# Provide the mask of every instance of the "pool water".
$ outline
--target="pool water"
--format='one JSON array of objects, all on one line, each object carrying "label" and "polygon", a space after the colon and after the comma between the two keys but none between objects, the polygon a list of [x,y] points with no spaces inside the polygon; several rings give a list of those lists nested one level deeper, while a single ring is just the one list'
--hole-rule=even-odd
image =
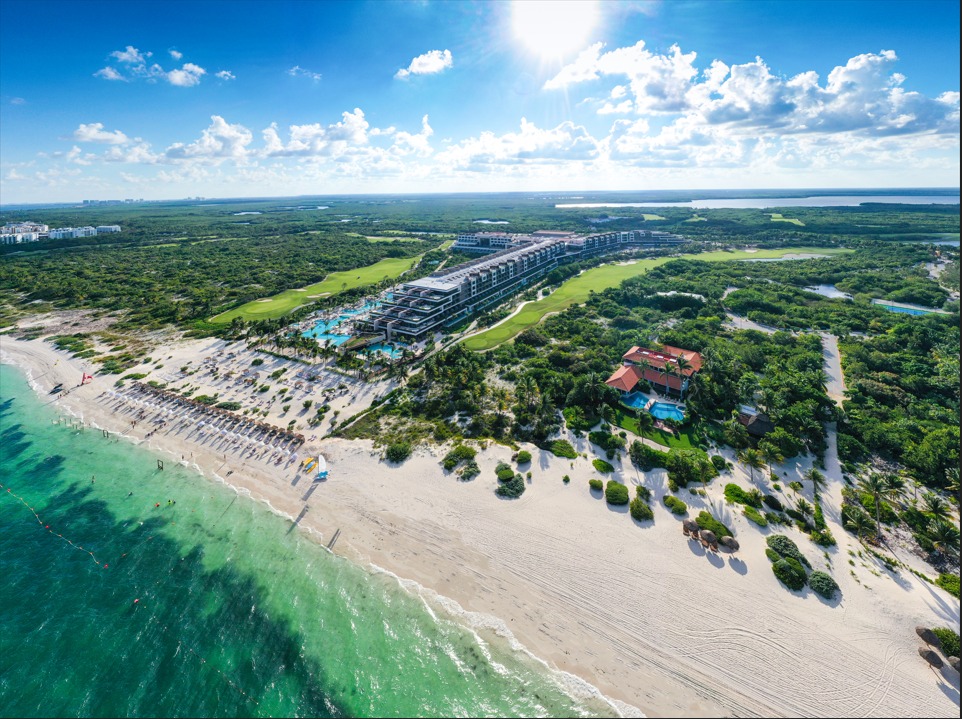
[{"label": "pool water", "polygon": [[397,359],[401,357],[403,353],[403,347],[382,343],[381,343],[371,345],[366,348],[366,351],[371,352],[380,352],[392,359]]},{"label": "pool water", "polygon": [[680,421],[684,421],[684,411],[677,405],[661,402],[657,402],[649,408],[649,413],[656,418],[662,420],[670,419]]},{"label": "pool water", "polygon": [[876,306],[889,311],[913,315],[917,315],[933,314],[930,311],[910,308],[877,303]]},{"label": "pool water", "polygon": [[621,402],[627,406],[637,409],[643,409],[649,401],[649,397],[641,392],[633,392],[622,397]]}]

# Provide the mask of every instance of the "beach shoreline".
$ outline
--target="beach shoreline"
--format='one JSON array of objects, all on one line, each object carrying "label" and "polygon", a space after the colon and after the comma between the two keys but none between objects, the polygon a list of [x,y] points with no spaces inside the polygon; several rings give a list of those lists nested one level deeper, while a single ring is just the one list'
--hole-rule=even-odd
[{"label": "beach shoreline", "polygon": [[[953,701],[915,654],[914,624],[935,625],[934,604],[958,625],[958,603],[941,606],[939,592],[910,575],[901,578],[905,586],[860,570],[861,583],[850,580],[844,550],[855,543],[838,527],[839,547],[830,555],[843,596],[837,605],[789,592],[774,579],[763,554],[764,537],[726,507],[719,507],[743,544],[738,557],[705,555],[683,539],[677,520],[655,501],[655,526],[640,526],[586,491],[592,465],[586,458],[570,462],[535,449],[531,483],[520,501],[495,498],[493,465],[510,459],[511,450],[494,444],[478,455],[482,475],[464,483],[440,468],[441,448],[421,449],[401,466],[386,465],[368,440],[321,439],[309,441],[303,451],[323,451],[332,474],[327,482],[314,482],[299,471],[299,462],[284,464],[212,450],[186,433],[156,432],[145,441],[146,426],[129,428],[126,416],[103,400],[117,376],[101,376],[83,387],[76,387],[88,365],[40,340],[18,340],[3,336],[0,360],[20,366],[41,398],[59,381],[69,393],[49,400],[92,425],[130,438],[270,506],[323,544],[341,529],[334,552],[373,571],[391,574],[404,587],[489,636],[508,638],[552,669],[575,678],[586,693],[595,688],[625,715],[640,711],[650,716],[835,715],[958,716],[958,674]],[[665,479],[658,471],[644,477],[625,461],[616,475],[628,484],[643,481],[661,496]],[[707,498],[683,496],[694,508],[717,504],[725,480],[714,482]],[[212,342],[180,343],[171,355],[199,358]],[[814,560],[817,547],[795,537],[801,548]],[[379,387],[364,398],[368,404],[387,387]],[[826,506],[827,518],[837,518],[838,507]],[[806,467],[800,463],[785,470],[800,474]],[[736,470],[735,478],[746,487],[749,481]],[[571,486],[560,482],[564,473],[572,475]]]}]

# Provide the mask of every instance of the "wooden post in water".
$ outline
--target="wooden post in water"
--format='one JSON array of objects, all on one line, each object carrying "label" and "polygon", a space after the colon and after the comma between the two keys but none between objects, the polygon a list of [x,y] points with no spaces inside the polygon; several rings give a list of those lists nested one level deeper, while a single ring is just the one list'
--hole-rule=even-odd
[{"label": "wooden post in water", "polygon": [[160,471],[164,469],[164,464],[163,460],[159,459],[157,461],[157,467]]},{"label": "wooden post in water", "polygon": [[108,438],[109,436],[109,434],[107,430],[105,429],[102,430],[103,436],[104,438]]}]

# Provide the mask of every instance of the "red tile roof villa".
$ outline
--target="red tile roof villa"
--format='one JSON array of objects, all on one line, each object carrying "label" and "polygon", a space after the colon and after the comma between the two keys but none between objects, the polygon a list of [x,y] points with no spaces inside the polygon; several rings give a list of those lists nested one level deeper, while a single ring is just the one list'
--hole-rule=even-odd
[{"label": "red tile roof villa", "polygon": [[685,359],[689,364],[684,373],[688,377],[702,368],[702,359],[700,353],[692,351],[665,345],[662,352],[641,347],[634,346],[622,356],[624,361],[636,364],[646,360],[652,368],[663,369],[667,362],[673,362],[680,357]]},{"label": "red tile roof villa", "polygon": [[[687,387],[688,379],[702,368],[702,359],[700,353],[665,345],[662,351],[633,346],[623,357],[624,365],[615,371],[605,383],[625,394],[632,391],[642,378],[654,387],[668,388],[681,394]],[[677,358],[683,358],[690,364],[684,371],[685,379],[665,370],[666,365],[673,364]],[[643,369],[639,366],[643,361],[649,365]]]}]

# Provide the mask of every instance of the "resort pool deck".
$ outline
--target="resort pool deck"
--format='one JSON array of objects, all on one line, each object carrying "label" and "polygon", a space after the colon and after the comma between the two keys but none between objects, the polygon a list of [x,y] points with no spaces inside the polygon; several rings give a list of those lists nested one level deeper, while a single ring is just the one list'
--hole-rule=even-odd
[{"label": "resort pool deck", "polygon": [[368,346],[364,351],[373,352],[379,352],[386,355],[391,359],[398,359],[402,356],[404,348],[403,346],[394,345],[382,343],[378,343],[373,345]]},{"label": "resort pool deck", "polygon": [[897,303],[885,300],[873,299],[871,304],[889,311],[896,312],[918,316],[928,314],[949,314],[947,311],[936,308],[927,308],[916,305],[911,305],[903,303]]}]

